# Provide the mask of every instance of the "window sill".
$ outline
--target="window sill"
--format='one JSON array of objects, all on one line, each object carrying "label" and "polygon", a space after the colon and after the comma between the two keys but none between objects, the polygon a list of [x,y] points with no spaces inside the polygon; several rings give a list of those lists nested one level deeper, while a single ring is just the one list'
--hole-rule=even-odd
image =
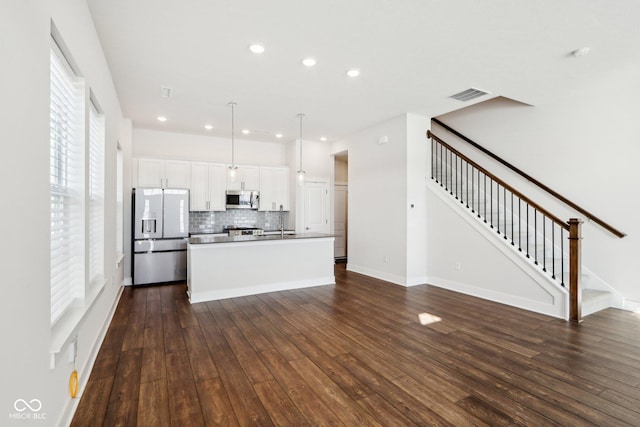
[{"label": "window sill", "polygon": [[50,370],[55,369],[57,357],[75,336],[77,331],[82,322],[105,287],[106,279],[99,285],[93,286],[88,291],[84,304],[80,304],[70,307],[58,321],[51,327],[50,362]]}]

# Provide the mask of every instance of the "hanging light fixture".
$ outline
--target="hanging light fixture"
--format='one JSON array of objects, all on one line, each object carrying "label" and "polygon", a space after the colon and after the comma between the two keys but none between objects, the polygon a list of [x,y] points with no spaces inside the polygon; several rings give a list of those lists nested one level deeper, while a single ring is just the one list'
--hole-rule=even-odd
[{"label": "hanging light fixture", "polygon": [[237,103],[232,101],[226,104],[231,107],[231,157],[232,161],[229,167],[229,175],[231,179],[235,178],[237,167],[235,164],[235,154],[234,131],[234,110]]},{"label": "hanging light fixture", "polygon": [[300,182],[303,182],[304,180],[305,171],[303,170],[302,163],[303,139],[302,141],[302,120],[305,115],[304,113],[298,113],[297,116],[299,118],[300,124],[300,135],[299,139],[300,147],[300,157],[299,168],[300,168],[297,172]]}]

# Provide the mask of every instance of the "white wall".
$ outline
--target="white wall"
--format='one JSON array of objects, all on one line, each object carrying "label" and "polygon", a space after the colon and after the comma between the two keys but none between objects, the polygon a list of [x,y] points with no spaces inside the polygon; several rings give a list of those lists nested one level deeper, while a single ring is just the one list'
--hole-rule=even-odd
[{"label": "white wall", "polygon": [[423,284],[427,282],[427,224],[428,206],[426,198],[426,182],[429,177],[428,161],[430,143],[426,136],[426,130],[428,129],[430,120],[425,117],[412,114],[408,114],[406,118],[407,134],[407,157],[406,161],[407,167],[407,182],[406,221],[407,225],[406,234],[407,238],[406,285],[412,285]]},{"label": "white wall", "polygon": [[[4,153],[0,161],[0,175],[5,186],[1,216],[3,292],[1,315],[3,350],[0,356],[3,384],[0,390],[3,425],[48,425],[65,424],[74,404],[67,393],[71,368],[66,347],[58,359],[55,369],[49,369],[51,333],[50,322],[49,254],[49,71],[50,21],[54,21],[88,85],[93,91],[106,116],[107,154],[105,271],[107,283],[78,329],[78,357],[76,366],[80,374],[81,386],[87,381],[89,363],[94,355],[89,352],[97,346],[119,292],[123,271],[122,263],[116,267],[115,242],[115,149],[118,138],[126,153],[130,152],[130,137],[122,123],[122,114],[112,81],[85,0],[66,0],[46,1],[24,0],[3,3],[0,23],[6,43],[0,43],[0,56],[5,64],[0,75],[6,99],[11,101],[0,104],[1,127],[0,132]],[[24,422],[10,419],[15,399],[38,399],[43,403],[38,415],[46,417],[46,421]],[[126,174],[125,183],[131,178]]]},{"label": "white wall", "polygon": [[[640,96],[640,85],[636,82],[640,69],[629,67],[621,67],[593,82],[589,88],[549,104],[531,107],[503,99],[496,99],[441,116],[442,121],[627,234],[626,238],[618,239],[593,223],[584,223],[583,262],[586,267],[629,300],[640,301],[640,288],[636,285],[640,272],[640,224],[637,220],[640,203],[638,185],[640,173],[637,163],[640,153],[640,122],[637,118],[637,100]],[[539,190],[533,189],[524,181],[503,168],[491,166],[497,174],[541,203],[562,218],[583,217]],[[450,135],[434,126],[434,132],[446,140],[456,141]],[[429,239],[429,252],[436,250],[443,242]],[[487,254],[479,253],[488,266],[492,261]],[[490,166],[493,162],[483,157],[479,164]]]},{"label": "white wall", "polygon": [[[231,163],[231,139],[211,136],[133,128],[133,153],[134,157],[150,157],[226,163]],[[235,147],[235,163],[242,165],[281,166],[288,165],[285,152],[286,144],[275,142],[268,142],[244,139],[235,137],[234,141]]]},{"label": "white wall", "polygon": [[[332,154],[348,150],[349,155],[348,236],[349,246],[348,269],[396,283],[406,284],[407,258],[407,117],[402,115],[360,131],[343,140],[332,144]],[[379,136],[388,136],[388,143],[378,144]]]}]

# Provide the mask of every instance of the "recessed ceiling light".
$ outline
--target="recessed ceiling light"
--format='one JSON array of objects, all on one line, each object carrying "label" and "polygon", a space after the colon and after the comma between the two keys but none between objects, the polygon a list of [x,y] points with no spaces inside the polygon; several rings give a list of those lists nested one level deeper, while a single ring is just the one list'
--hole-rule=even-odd
[{"label": "recessed ceiling light", "polygon": [[167,120],[168,119],[164,116],[159,116],[158,115],[157,120],[161,122],[166,122]]},{"label": "recessed ceiling light", "polygon": [[281,133],[276,133],[275,136],[277,138],[282,138],[283,136],[283,134]]},{"label": "recessed ceiling light", "polygon": [[316,65],[316,59],[310,57],[308,58],[304,58],[302,61],[303,65],[304,65],[307,67],[312,67]]},{"label": "recessed ceiling light", "polygon": [[355,77],[359,76],[360,72],[358,69],[351,69],[346,72],[346,74],[350,77]]},{"label": "recessed ceiling light", "polygon": [[212,130],[213,128],[213,126],[209,124],[205,124],[207,125],[204,125],[204,128],[207,130]]},{"label": "recessed ceiling light", "polygon": [[245,135],[250,133],[251,132],[247,129],[243,129],[242,132],[242,134],[246,134]]},{"label": "recessed ceiling light", "polygon": [[323,136],[324,137],[320,137],[320,141],[324,141],[323,142],[327,140],[327,138]]},{"label": "recessed ceiling light", "polygon": [[264,52],[265,50],[264,46],[263,46],[259,44],[253,44],[249,46],[250,51],[256,54],[260,54]]}]

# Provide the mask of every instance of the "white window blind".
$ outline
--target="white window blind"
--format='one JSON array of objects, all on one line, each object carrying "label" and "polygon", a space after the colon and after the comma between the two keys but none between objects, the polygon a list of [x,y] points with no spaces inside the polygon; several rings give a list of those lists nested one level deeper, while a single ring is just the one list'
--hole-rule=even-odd
[{"label": "white window blind", "polygon": [[118,144],[117,151],[117,163],[116,167],[117,171],[116,205],[116,254],[118,260],[124,253],[124,231],[123,227],[124,221],[124,190],[123,186],[124,160],[122,148]]},{"label": "white window blind", "polygon": [[100,114],[92,101],[89,110],[89,282],[91,286],[102,283],[104,276],[104,195],[105,124],[104,115]]},{"label": "white window blind", "polygon": [[52,46],[50,54],[50,186],[51,208],[50,262],[51,324],[59,319],[75,300],[83,297],[84,268],[83,183],[84,98],[83,83],[74,75],[65,59],[56,47]]}]

